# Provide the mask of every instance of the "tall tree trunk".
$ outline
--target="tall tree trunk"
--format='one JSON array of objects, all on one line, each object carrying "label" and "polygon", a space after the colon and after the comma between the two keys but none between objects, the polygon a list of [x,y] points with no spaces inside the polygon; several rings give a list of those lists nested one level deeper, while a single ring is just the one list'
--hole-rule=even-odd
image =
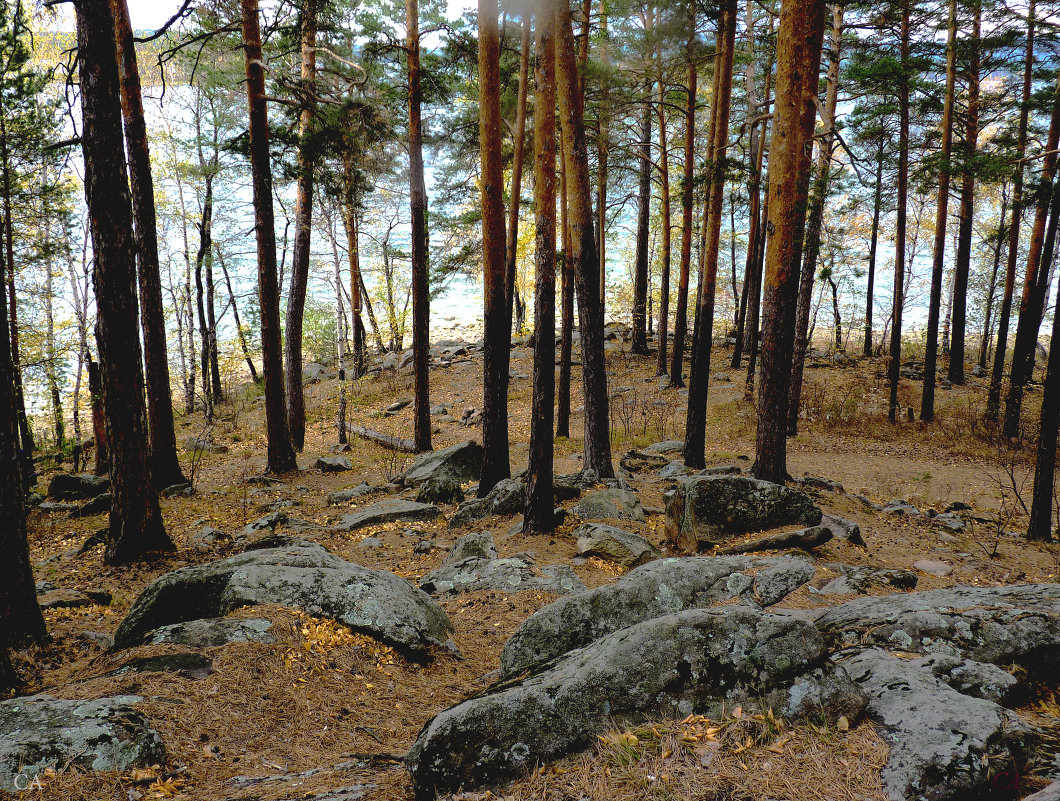
[{"label": "tall tree trunk", "polygon": [[967,292],[971,261],[972,236],[974,223],[975,159],[979,126],[981,2],[972,2],[972,34],[969,41],[968,100],[965,131],[958,240],[954,274],[954,292],[951,319],[952,329],[948,379],[953,384],[959,385],[965,382],[965,371]]},{"label": "tall tree trunk", "polygon": [[[0,583],[0,661],[7,660],[7,648],[20,646],[27,640],[42,642],[47,638],[45,623],[38,604],[28,549],[17,403],[15,392],[16,379],[12,357],[10,332],[5,304],[0,301],[0,563],[3,567]],[[4,694],[20,683],[9,663],[0,669],[0,694]],[[4,286],[4,262],[0,259],[0,287]]]},{"label": "tall tree trunk", "polygon": [[[1044,242],[1046,224],[1050,206],[1049,195],[1039,197],[1029,247],[1028,258],[1013,350],[1008,391],[1006,397],[1004,435],[1012,439],[1019,434],[1024,385],[1030,377],[1029,369],[1036,344],[1040,320],[1039,314],[1043,301],[1038,292],[1039,274],[1042,270],[1042,250]],[[1041,178],[1042,185],[1051,186],[1054,181],[1057,157],[1056,149],[1060,141],[1060,79],[1058,79],[1043,163]],[[1049,272],[1046,264],[1044,271]]]},{"label": "tall tree trunk", "polygon": [[867,282],[865,324],[863,346],[863,355],[867,357],[873,356],[873,308],[877,250],[882,202],[884,145],[885,141],[881,135],[878,145],[877,154],[877,164],[875,184],[873,214],[870,237]]},{"label": "tall tree trunk", "polygon": [[671,360],[670,387],[683,387],[683,359],[687,326],[687,312],[693,229],[693,200],[695,144],[695,116],[698,72],[695,57],[695,5],[693,1],[689,6],[689,37],[686,44],[686,56],[688,63],[685,123],[684,168],[682,179],[682,229],[678,294],[674,323],[674,342]]},{"label": "tall tree trunk", "polygon": [[297,170],[293,254],[285,327],[285,391],[289,430],[294,450],[303,450],[305,437],[305,407],[302,376],[304,311],[307,292],[311,248],[315,161],[311,139],[316,106],[316,72],[317,0],[306,0],[301,6],[300,36],[301,44],[300,104],[296,161]]},{"label": "tall tree trunk", "polygon": [[1002,182],[1002,203],[996,240],[994,244],[994,254],[993,265],[988,286],[984,315],[983,332],[977,362],[980,371],[985,371],[986,363],[989,358],[993,320],[993,310],[996,293],[1001,253],[1006,230],[1006,216],[1008,208],[1008,182]]},{"label": "tall tree trunk", "polygon": [[208,347],[208,356],[211,390],[215,405],[224,401],[224,394],[219,371],[218,345],[215,288],[213,277],[213,268],[214,248],[211,247],[204,260],[204,269],[206,293],[206,299],[207,321],[209,329]]},{"label": "tall tree trunk", "polygon": [[484,326],[483,405],[483,441],[484,455],[478,495],[483,498],[497,482],[510,476],[507,403],[511,331],[510,319],[507,315],[505,292],[505,237],[503,207],[503,169],[500,142],[500,106],[498,17],[496,0],[479,0],[479,46],[478,51],[479,73],[480,143],[481,177],[480,183],[483,239]]},{"label": "tall tree trunk", "polygon": [[110,457],[109,438],[107,432],[106,413],[104,408],[102,378],[99,364],[93,360],[89,352],[87,370],[92,422],[95,447],[94,473],[101,476],[110,472],[111,464]]},{"label": "tall tree trunk", "polygon": [[[429,392],[429,282],[427,214],[427,199],[422,155],[420,45],[418,0],[407,0],[406,7],[410,177],[413,330],[412,335],[415,392],[414,407],[414,440],[418,453],[432,450]],[[496,128],[492,131],[498,138],[488,140],[484,146],[493,149],[499,141],[499,106],[498,102]],[[500,211],[501,229],[500,252],[503,259],[503,207]],[[501,271],[501,303],[504,297],[503,263],[498,267]],[[504,395],[498,397],[507,397],[507,367],[505,363]],[[509,314],[505,342],[510,342],[510,318]],[[505,408],[505,462],[507,466],[506,412]],[[489,320],[486,329],[487,341],[492,331]],[[504,344],[506,364],[509,345]],[[484,405],[484,416],[490,407],[487,401]],[[496,149],[498,160],[501,153]]]},{"label": "tall tree trunk", "polygon": [[289,431],[285,399],[280,332],[275,230],[274,225],[272,182],[264,76],[264,67],[258,13],[258,0],[241,0],[242,26],[249,118],[250,158],[252,171],[258,263],[258,289],[261,319],[261,331],[268,452],[268,473],[285,473],[298,469]]},{"label": "tall tree trunk", "polygon": [[33,458],[35,447],[26,411],[21,365],[17,299],[14,278],[15,268],[12,215],[12,195],[9,162],[9,145],[3,106],[0,100],[0,164],[3,174],[2,192],[3,196],[3,217],[9,310],[10,343],[18,429],[20,434],[22,466],[21,476],[25,486],[29,487],[36,483],[36,474]]},{"label": "tall tree trunk", "polygon": [[176,550],[164,528],[149,460],[140,347],[129,331],[139,331],[136,291],[135,246],[127,172],[122,150],[122,126],[113,15],[106,0],[84,0],[77,5],[78,53],[81,94],[86,199],[90,217],[95,261],[93,280],[97,302],[97,333],[111,462],[110,472],[112,500],[106,562],[114,564],[136,560],[153,551]]},{"label": "tall tree trunk", "polygon": [[634,274],[634,291],[632,317],[633,325],[631,351],[636,354],[646,355],[648,351],[646,330],[647,318],[648,273],[651,188],[651,120],[652,112],[650,95],[652,87],[650,79],[645,79],[644,96],[639,144],[637,229]]},{"label": "tall tree trunk", "polygon": [[[55,449],[61,461],[64,448],[65,436],[65,429],[62,404],[57,373],[57,365],[58,357],[55,339],[55,325],[53,300],[55,293],[53,264],[49,261],[45,266],[45,296],[44,300],[46,324],[45,349],[45,373],[52,409],[55,444]],[[43,224],[43,245],[46,253],[51,251],[51,221],[46,218]],[[45,164],[42,177],[44,185],[48,183],[48,170]],[[43,210],[46,217],[50,216],[51,210],[46,199]]]},{"label": "tall tree trunk", "polygon": [[[731,369],[739,369],[742,360],[745,328],[752,269],[755,262],[755,248],[760,210],[760,153],[764,151],[756,117],[758,112],[754,74],[754,0],[748,0],[745,26],[749,51],[745,73],[745,95],[747,99],[747,118],[751,121],[749,135],[748,162],[748,232],[742,291],[738,300],[735,319],[735,340],[730,365]],[[735,258],[732,264],[735,290]]]},{"label": "tall tree trunk", "polygon": [[529,80],[529,59],[532,24],[530,14],[526,14],[522,22],[520,53],[520,66],[516,121],[515,126],[511,191],[506,248],[505,287],[505,298],[507,313],[510,326],[515,311],[517,329],[521,328],[523,315],[521,302],[518,297],[516,266],[516,258],[518,246],[518,228],[521,199],[521,185],[524,162],[526,116],[527,106],[527,88]]},{"label": "tall tree trunk", "polygon": [[[356,207],[351,199],[342,217],[343,222],[346,226],[347,251],[350,261],[350,316],[353,323],[353,377],[358,378],[365,374],[365,355],[366,347],[365,324],[360,315],[361,302],[360,253],[360,234]],[[370,311],[372,306],[365,303]]]},{"label": "tall tree trunk", "polygon": [[1052,334],[1040,415],[1035,472],[1027,535],[1028,539],[1047,542],[1052,540],[1053,533],[1052,516],[1054,501],[1057,443],[1060,432],[1060,310],[1054,313]]},{"label": "tall tree trunk", "polygon": [[769,199],[767,190],[767,196],[763,205],[761,218],[759,222],[755,261],[752,276],[753,281],[745,326],[745,334],[748,362],[745,380],[744,399],[750,401],[754,399],[756,368],[760,349],[759,345],[761,332],[760,317],[762,294],[762,282],[765,269],[766,248],[768,239],[766,226],[761,223],[769,220]]},{"label": "tall tree trunk", "polygon": [[611,457],[607,380],[603,341],[603,311],[599,296],[599,264],[594,238],[586,140],[583,119],[583,98],[579,90],[571,16],[568,4],[559,2],[556,15],[557,83],[559,113],[566,142],[565,153],[572,249],[571,253],[577,290],[585,409],[583,471],[592,470],[601,478],[613,478],[614,472]]},{"label": "tall tree trunk", "polygon": [[818,145],[816,175],[810,196],[806,222],[805,252],[801,269],[796,318],[796,329],[787,425],[788,436],[797,435],[805,359],[809,344],[808,330],[812,290],[817,271],[822,235],[825,202],[827,197],[835,135],[835,125],[843,29],[843,6],[837,3],[832,9],[832,30],[829,54],[828,82],[822,120],[824,135]]},{"label": "tall tree trunk", "polygon": [[714,312],[721,230],[732,84],[732,70],[735,50],[736,0],[727,0],[720,9],[714,70],[717,77],[712,103],[712,139],[708,195],[704,217],[705,236],[701,257],[696,329],[692,347],[694,356],[691,367],[683,457],[686,467],[705,468],[705,432]]},{"label": "tall tree trunk", "polygon": [[951,165],[952,122],[955,87],[956,38],[957,28],[957,0],[950,0],[949,9],[948,34],[946,64],[946,85],[942,124],[942,140],[941,147],[942,167],[940,171],[932,268],[932,273],[924,367],[924,378],[920,419],[925,422],[934,421],[934,401],[937,365],[938,335],[945,256]]},{"label": "tall tree trunk", "polygon": [[224,277],[231,305],[243,356],[254,384],[257,384],[260,380],[249,349],[244,329],[239,315],[238,306],[232,283],[220,250],[217,253],[219,263]]},{"label": "tall tree trunk", "polygon": [[151,465],[157,487],[166,487],[186,481],[177,456],[159,264],[154,188],[141,92],[141,86],[127,0],[109,0],[115,23],[115,37],[121,87],[121,99],[129,161],[132,199],[138,257],[141,321],[144,340],[147,406],[151,446]]},{"label": "tall tree trunk", "polygon": [[213,172],[207,174],[205,181],[202,216],[199,228],[200,240],[195,262],[196,301],[201,335],[200,342],[200,360],[203,387],[204,413],[207,420],[211,420],[213,415],[213,406],[218,400],[213,390],[211,378],[211,364],[212,342],[215,336],[215,329],[212,322],[213,312],[207,313],[207,307],[212,304],[212,299],[206,289],[206,285],[203,279],[204,267],[212,257]]},{"label": "tall tree trunk", "polygon": [[656,52],[657,62],[659,148],[661,241],[660,246],[660,298],[657,334],[659,340],[657,367],[657,376],[668,376],[668,325],[670,290],[671,244],[672,227],[671,222],[669,167],[669,155],[667,141],[666,112],[666,90],[662,65],[661,44]]},{"label": "tall tree trunk", "polygon": [[[380,326],[376,319],[373,306],[364,281],[363,275],[359,271],[359,276],[361,295],[364,302],[364,308],[368,316],[376,342],[377,350],[379,354],[384,354],[388,351],[382,338]],[[359,231],[359,220],[356,227]]]},{"label": "tall tree trunk", "polygon": [[[757,343],[765,233],[761,224],[764,216],[761,200],[762,177],[768,120],[763,118],[757,127],[752,125],[749,155],[750,178],[748,187],[749,201],[749,220],[748,243],[740,318],[731,365],[733,369],[738,369],[744,351],[749,355],[748,386],[752,386]],[[748,96],[748,115],[753,121],[759,113],[760,106],[752,100],[756,97],[753,69],[750,65],[745,73],[745,92]],[[770,104],[770,87],[772,75],[772,63],[766,68],[764,99],[762,109],[768,111]],[[749,0],[748,13],[748,30],[753,27],[752,7]],[[772,35],[772,17],[770,19],[768,32]]]},{"label": "tall tree trunk", "polygon": [[608,35],[608,9],[607,0],[600,0],[599,27],[599,56],[602,72],[598,80],[598,89],[600,96],[598,111],[597,150],[597,222],[596,227],[599,262],[599,288],[601,309],[606,311],[606,270],[607,184],[608,180],[610,92],[609,87],[610,53]]},{"label": "tall tree trunk", "polygon": [[762,331],[762,373],[758,404],[758,427],[754,476],[781,484],[786,478],[786,426],[791,374],[790,361],[794,335],[796,296],[810,173],[810,147],[816,116],[816,103],[826,4],[821,0],[788,0],[782,5],[777,47],[776,109],[770,150],[768,239]]},{"label": "tall tree trunk", "polygon": [[555,15],[547,5],[538,18],[535,52],[535,70],[534,181],[536,216],[535,239],[535,298],[533,390],[524,531],[530,533],[551,531],[555,525],[553,486],[553,413],[555,370],[556,141],[555,122]]},{"label": "tall tree trunk", "polygon": [[897,201],[897,216],[895,234],[895,270],[888,370],[889,390],[888,414],[890,422],[896,422],[898,414],[898,391],[900,378],[902,317],[904,302],[904,281],[907,217],[909,134],[909,110],[910,6],[911,0],[901,0],[900,54],[899,117],[899,122]]},{"label": "tall tree trunk", "polygon": [[562,244],[560,262],[558,266],[561,278],[561,332],[559,372],[556,403],[557,409],[556,436],[570,437],[572,347],[574,310],[574,278],[571,257],[572,248],[568,212],[566,171],[564,166],[566,142],[563,136],[557,131],[560,180],[560,225]]},{"label": "tall tree trunk", "polygon": [[[353,334],[353,378],[359,378],[364,375],[366,342],[365,330],[362,318],[362,300],[359,252],[359,235],[356,205],[352,193],[348,192],[343,211],[343,219],[347,242],[347,249],[350,273],[350,299]],[[346,167],[349,178],[348,185],[352,186],[352,164],[348,163]]]}]

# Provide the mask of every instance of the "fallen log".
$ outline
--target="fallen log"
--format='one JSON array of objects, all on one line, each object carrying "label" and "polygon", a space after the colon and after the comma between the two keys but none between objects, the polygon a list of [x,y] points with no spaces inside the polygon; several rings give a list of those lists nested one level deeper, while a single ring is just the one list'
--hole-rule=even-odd
[{"label": "fallen log", "polygon": [[793,548],[808,550],[818,547],[832,539],[834,535],[831,530],[822,526],[816,526],[796,531],[773,535],[749,542],[737,543],[719,548],[715,553],[719,555],[734,555],[760,551]]},{"label": "fallen log", "polygon": [[375,443],[387,449],[409,453],[418,453],[417,449],[413,440],[405,439],[351,424],[346,425],[347,432]]}]

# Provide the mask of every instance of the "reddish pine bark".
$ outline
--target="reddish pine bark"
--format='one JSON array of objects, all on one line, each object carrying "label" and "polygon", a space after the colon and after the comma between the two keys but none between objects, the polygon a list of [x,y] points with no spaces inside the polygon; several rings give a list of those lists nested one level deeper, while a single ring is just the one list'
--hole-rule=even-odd
[{"label": "reddish pine bark", "polygon": [[754,476],[782,484],[786,477],[786,427],[791,375],[790,362],[794,333],[796,296],[810,172],[810,145],[816,116],[816,98],[824,27],[825,3],[821,0],[790,0],[782,5],[777,45],[776,109],[770,150],[768,234],[762,328],[762,372],[758,404],[758,427]]},{"label": "reddish pine bark", "polygon": [[505,299],[505,232],[503,208],[503,166],[502,162],[499,69],[499,38],[496,0],[479,0],[479,125],[481,170],[480,187],[483,239],[484,325],[483,406],[483,462],[478,494],[483,498],[498,481],[510,477],[507,399],[509,379],[511,329]]}]

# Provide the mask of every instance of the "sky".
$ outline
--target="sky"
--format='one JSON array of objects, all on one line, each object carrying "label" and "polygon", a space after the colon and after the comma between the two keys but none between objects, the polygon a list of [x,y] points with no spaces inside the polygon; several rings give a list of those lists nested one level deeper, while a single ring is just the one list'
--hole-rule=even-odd
[{"label": "sky", "polygon": [[135,30],[156,29],[164,24],[174,14],[178,11],[181,5],[181,0],[129,0],[129,4],[132,26]]}]

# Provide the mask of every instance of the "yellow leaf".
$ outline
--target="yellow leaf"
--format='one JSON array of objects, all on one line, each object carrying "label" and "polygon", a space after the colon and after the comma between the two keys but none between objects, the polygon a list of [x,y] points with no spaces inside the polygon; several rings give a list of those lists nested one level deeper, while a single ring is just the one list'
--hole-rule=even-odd
[{"label": "yellow leaf", "polygon": [[850,726],[849,722],[846,716],[841,716],[837,721],[836,728],[840,731],[845,732],[850,730]]}]

